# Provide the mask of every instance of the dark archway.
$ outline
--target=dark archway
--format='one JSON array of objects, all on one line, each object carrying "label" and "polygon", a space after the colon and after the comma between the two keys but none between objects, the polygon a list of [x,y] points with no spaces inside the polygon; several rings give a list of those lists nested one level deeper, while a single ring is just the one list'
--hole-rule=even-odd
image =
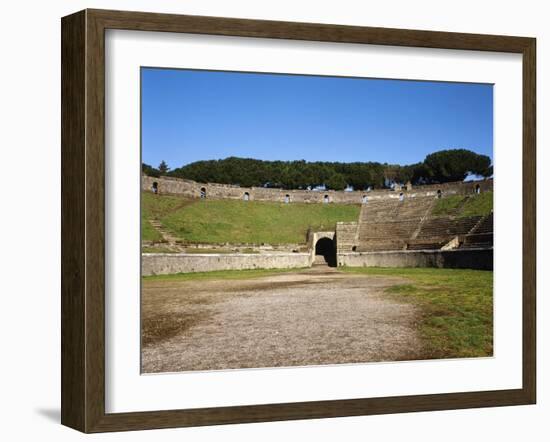
[{"label": "dark archway", "polygon": [[158,194],[158,182],[153,182],[152,185],[152,191],[154,194]]},{"label": "dark archway", "polygon": [[324,237],[319,239],[316,243],[315,248],[315,252],[316,256],[323,256],[326,263],[331,267],[336,267],[336,256],[334,242],[331,238]]},{"label": "dark archway", "polygon": [[206,189],[205,187],[201,187],[200,192],[200,198],[202,199],[206,199]]},{"label": "dark archway", "polygon": [[245,201],[249,201],[250,197],[249,192],[245,192],[243,196],[243,200]]},{"label": "dark archway", "polygon": [[481,193],[481,189],[479,184],[478,183],[475,187],[475,192],[476,194],[480,194]]}]

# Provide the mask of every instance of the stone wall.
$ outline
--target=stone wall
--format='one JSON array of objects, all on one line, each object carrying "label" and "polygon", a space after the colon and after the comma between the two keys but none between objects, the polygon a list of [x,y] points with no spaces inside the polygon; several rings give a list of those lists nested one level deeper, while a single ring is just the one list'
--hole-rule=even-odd
[{"label": "stone wall", "polygon": [[267,201],[275,202],[326,203],[361,204],[365,196],[370,200],[398,198],[402,191],[407,198],[414,197],[436,196],[439,189],[444,196],[456,194],[473,194],[479,184],[481,193],[493,189],[493,180],[488,180],[464,183],[460,182],[412,187],[410,190],[394,191],[386,189],[369,191],[335,191],[331,190],[325,191],[290,190],[255,187],[250,188],[213,183],[200,183],[190,180],[168,177],[162,177],[156,178],[142,175],[142,190],[151,191],[155,182],[159,194],[169,194],[180,195],[191,198],[200,198],[202,193],[208,199],[225,199]]},{"label": "stone wall", "polygon": [[310,253],[275,253],[271,254],[142,254],[142,276],[182,273],[201,272],[227,270],[264,269],[297,268],[309,267],[312,263],[312,257]]},{"label": "stone wall", "polygon": [[337,258],[338,266],[361,267],[425,267],[448,268],[464,268],[484,270],[493,270],[493,249],[474,249],[462,250],[407,251],[370,252],[354,253],[338,253]]},{"label": "stone wall", "polygon": [[354,247],[357,245],[358,239],[358,222],[337,222],[336,227],[335,241],[337,254],[354,251]]},{"label": "stone wall", "polygon": [[[181,273],[202,272],[226,270],[302,268],[312,266],[313,255],[309,253],[280,253],[278,254],[142,254],[142,272],[143,276]],[[352,253],[337,253],[338,266],[361,267],[425,267],[448,268],[465,268],[485,270],[493,270],[493,249],[470,249],[466,250],[405,251]]]}]

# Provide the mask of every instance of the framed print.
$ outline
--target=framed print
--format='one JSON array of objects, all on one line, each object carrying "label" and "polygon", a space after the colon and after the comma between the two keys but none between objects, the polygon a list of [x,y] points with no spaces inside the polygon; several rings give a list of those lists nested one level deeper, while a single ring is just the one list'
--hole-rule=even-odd
[{"label": "framed print", "polygon": [[536,401],[535,300],[536,261],[535,42],[533,38],[98,10],[87,10],[62,18],[62,423],[85,433],[528,404]]}]

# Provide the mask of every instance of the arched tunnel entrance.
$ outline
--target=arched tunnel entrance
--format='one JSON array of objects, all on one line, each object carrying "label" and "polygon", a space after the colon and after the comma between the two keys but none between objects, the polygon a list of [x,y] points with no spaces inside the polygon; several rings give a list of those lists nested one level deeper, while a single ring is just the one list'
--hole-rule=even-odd
[{"label": "arched tunnel entrance", "polygon": [[315,245],[315,250],[316,260],[315,258],[316,263],[325,263],[331,267],[336,267],[336,252],[334,242],[331,238],[323,237],[318,240]]}]

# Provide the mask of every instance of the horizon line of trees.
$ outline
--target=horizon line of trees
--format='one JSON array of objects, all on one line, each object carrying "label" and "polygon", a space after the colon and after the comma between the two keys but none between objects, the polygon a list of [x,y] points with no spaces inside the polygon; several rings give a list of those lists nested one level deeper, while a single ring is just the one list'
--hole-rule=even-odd
[{"label": "horizon line of trees", "polygon": [[399,165],[375,162],[355,162],[351,163],[329,162],[308,162],[304,160],[288,161],[271,161],[248,158],[230,157],[224,159],[197,161],[172,170],[168,166],[163,160],[157,168],[143,162],[142,169],[145,174],[155,177],[168,176],[188,179],[200,182],[212,182],[250,187],[269,187],[289,189],[303,189],[323,185],[332,190],[344,190],[348,185],[357,190],[388,187],[394,183],[431,184],[455,181],[463,181],[468,175],[473,174],[487,178],[494,174],[490,158],[465,149],[450,149],[440,151],[427,155],[424,161],[409,165]]}]

